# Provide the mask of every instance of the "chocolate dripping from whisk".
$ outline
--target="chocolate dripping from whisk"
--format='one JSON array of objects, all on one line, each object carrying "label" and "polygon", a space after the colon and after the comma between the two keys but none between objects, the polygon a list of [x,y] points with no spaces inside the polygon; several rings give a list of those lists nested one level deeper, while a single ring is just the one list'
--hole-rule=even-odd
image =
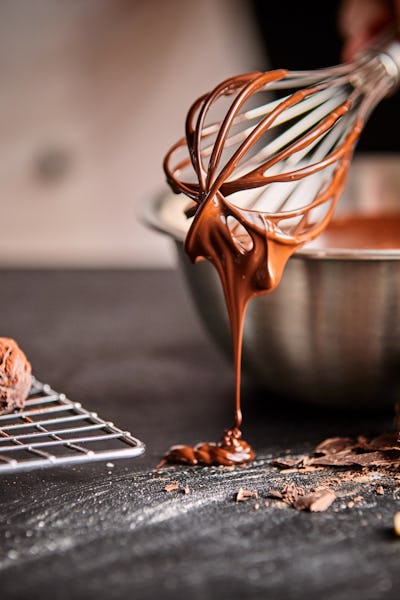
[{"label": "chocolate dripping from whisk", "polygon": [[[234,206],[225,199],[223,195],[265,184],[265,170],[275,163],[288,157],[295,152],[305,147],[328,130],[352,106],[350,101],[345,102],[308,133],[267,162],[248,172],[241,179],[228,181],[229,177],[251,147],[255,144],[278,115],[314,92],[316,88],[297,92],[283,102],[257,126],[222,169],[221,173],[217,174],[218,158],[237,112],[249,96],[269,79],[282,77],[282,71],[257,76],[245,86],[233,103],[221,126],[208,164],[206,177],[202,176],[202,159],[199,150],[201,134],[202,118],[210,104],[221,93],[219,88],[207,98],[194,130],[190,126],[190,120],[187,127],[187,140],[191,153],[200,184],[206,195],[200,204],[185,242],[186,251],[194,262],[206,258],[215,266],[221,280],[231,324],[234,359],[235,381],[235,427],[241,427],[240,391],[241,355],[244,318],[247,304],[253,296],[272,291],[279,282],[286,262],[300,244],[305,242],[304,235],[295,236],[289,241],[278,234],[279,217],[264,214],[258,211],[244,210]],[[359,123],[347,138],[347,145],[333,153],[324,163],[333,162],[343,155],[343,163],[334,176],[331,185],[317,201],[326,202],[331,195],[337,198],[343,186],[351,151],[361,128]],[[276,179],[281,181],[306,176],[325,166],[322,162],[318,165],[311,165],[300,173],[267,178],[270,183]],[[227,225],[230,218],[247,234],[247,248],[235,234],[235,229]],[[330,218],[334,207],[334,202],[322,223],[306,236],[310,239],[319,234]],[[313,201],[306,210],[302,209],[307,220],[307,212],[317,204]]]},{"label": "chocolate dripping from whisk", "polygon": [[[234,427],[226,431],[220,444],[202,444],[193,448],[186,446],[173,447],[162,462],[182,462],[190,464],[229,464],[251,460],[254,452],[243,452],[240,444],[237,449],[230,442],[240,440],[240,428],[242,421],[240,397],[241,356],[244,317],[248,302],[253,296],[269,292],[278,284],[287,260],[300,245],[319,234],[328,222],[343,186],[353,148],[362,127],[361,121],[357,120],[340,145],[323,160],[299,169],[276,175],[265,175],[269,168],[305,148],[332,127],[352,106],[352,100],[346,100],[316,126],[282,150],[236,179],[232,179],[233,172],[253,146],[284,111],[321,89],[320,85],[296,92],[284,100],[255,127],[218,173],[218,167],[230,129],[245,101],[268,83],[285,78],[285,70],[265,74],[256,73],[231,79],[217,87],[211,94],[203,96],[193,106],[187,118],[186,139],[178,142],[166,157],[165,168],[169,182],[175,191],[182,191],[197,203],[194,219],[186,238],[185,248],[192,261],[207,259],[214,265],[220,277],[230,318],[234,355],[235,385],[235,418]],[[226,196],[240,190],[261,187],[273,182],[299,180],[334,163],[338,163],[329,185],[319,191],[316,197],[305,207],[289,213],[267,214],[250,207],[243,209],[229,202]],[[230,95],[238,92],[221,125],[204,127],[205,116],[212,103],[222,95]],[[308,214],[315,206],[330,202],[329,210],[318,225],[308,223]],[[292,216],[301,216],[300,225],[289,237],[282,232],[281,221]],[[173,171],[170,167],[171,156],[178,148],[187,145],[190,157],[177,165]],[[200,143],[214,133],[216,137],[207,166],[205,166]],[[191,162],[199,183],[193,184],[179,180],[180,172]],[[216,448],[224,449],[229,455],[229,463],[224,462]],[[193,118],[199,112],[195,125]]]}]

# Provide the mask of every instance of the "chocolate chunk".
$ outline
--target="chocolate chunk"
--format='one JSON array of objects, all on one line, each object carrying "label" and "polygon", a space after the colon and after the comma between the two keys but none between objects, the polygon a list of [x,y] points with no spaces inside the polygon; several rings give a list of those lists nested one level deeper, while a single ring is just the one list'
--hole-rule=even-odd
[{"label": "chocolate chunk", "polygon": [[293,507],[298,510],[308,510],[311,512],[321,512],[325,511],[329,508],[336,498],[336,495],[334,491],[328,488],[321,488],[312,493],[301,496],[293,503]]}]

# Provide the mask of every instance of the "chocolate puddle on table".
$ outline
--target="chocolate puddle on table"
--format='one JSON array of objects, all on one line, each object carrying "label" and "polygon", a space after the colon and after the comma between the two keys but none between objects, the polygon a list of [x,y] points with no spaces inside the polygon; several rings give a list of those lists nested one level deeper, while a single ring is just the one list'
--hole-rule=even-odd
[{"label": "chocolate puddle on table", "polygon": [[[227,196],[252,188],[262,187],[275,180],[274,176],[268,177],[268,168],[277,162],[276,157],[257,166],[249,159],[250,170],[234,179],[233,174],[251,147],[258,143],[274,117],[268,114],[262,127],[257,126],[221,168],[220,163],[228,133],[245,99],[265,83],[266,74],[254,73],[230,79],[227,87],[220,86],[210,94],[199,99],[190,110],[187,118],[186,137],[175,145],[166,156],[164,166],[168,182],[175,192],[185,192],[193,201],[188,210],[194,217],[185,241],[185,250],[193,262],[209,260],[217,270],[223,290],[231,327],[234,369],[235,400],[233,425],[225,430],[220,442],[201,443],[195,446],[175,445],[166,453],[159,465],[180,463],[190,465],[226,465],[241,464],[254,460],[255,453],[249,444],[242,439],[241,386],[241,365],[243,328],[247,305],[255,296],[272,292],[280,282],[286,263],[298,248],[322,234],[331,220],[336,203],[343,189],[354,146],[362,129],[362,120],[357,120],[336,151],[336,163],[329,180],[318,192],[317,197],[304,198],[300,222],[287,233],[281,223],[286,217],[281,214],[273,215],[259,211],[251,205],[243,209],[227,200]],[[399,238],[400,218],[394,223],[388,218],[380,216],[366,224],[351,220],[334,223],[321,238],[321,245],[330,244],[333,238],[338,247],[344,247],[353,241],[360,246],[374,244],[384,248],[386,232],[390,229],[390,243]],[[207,107],[223,94],[229,95],[237,91],[236,100],[232,103],[210,150],[208,164],[204,164],[199,142],[210,134],[201,117],[194,119],[200,106]],[[324,216],[317,224],[311,224],[310,213],[316,202],[330,204]],[[177,148],[187,147],[190,158],[180,162],[174,170],[170,165],[171,157]],[[181,172],[191,163],[197,179],[195,183],[181,181]],[[279,159],[286,158],[299,149],[300,142],[296,142],[280,153]],[[323,120],[315,129],[314,138],[326,132],[332,124]],[[307,176],[317,172],[321,166],[312,164],[307,170]],[[344,102],[343,113],[350,108]],[[291,102],[290,97],[281,104]]]}]

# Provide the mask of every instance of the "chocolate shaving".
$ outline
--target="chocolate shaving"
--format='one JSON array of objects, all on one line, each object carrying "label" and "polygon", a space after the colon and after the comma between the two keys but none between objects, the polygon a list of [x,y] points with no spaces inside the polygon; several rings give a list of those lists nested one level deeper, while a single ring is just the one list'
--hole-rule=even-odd
[{"label": "chocolate shaving", "polygon": [[297,467],[302,465],[303,457],[301,459],[299,458],[283,457],[285,458],[278,458],[273,460],[273,465],[279,468],[283,469]]},{"label": "chocolate shaving", "polygon": [[310,458],[310,464],[312,465],[336,467],[373,467],[386,469],[399,468],[400,466],[400,455],[397,455],[391,452],[368,452],[361,454],[346,451],[336,456],[331,456],[329,455],[318,458]]},{"label": "chocolate shaving", "polygon": [[351,438],[343,437],[335,437],[331,438],[328,438],[319,444],[315,449],[315,454],[332,455],[347,451],[349,447],[353,447],[353,441]]},{"label": "chocolate shaving", "polygon": [[364,436],[359,436],[357,439],[357,446],[361,449],[367,451],[372,451],[376,450],[381,451],[400,451],[400,445],[397,438],[397,433],[385,433],[369,440]]},{"label": "chocolate shaving", "polygon": [[[360,436],[356,439],[345,437],[337,437],[329,438],[320,443],[315,449],[313,456],[305,457],[301,460],[297,460],[295,468],[300,471],[314,467],[335,467],[358,468],[379,468],[385,470],[395,470],[400,468],[400,446],[397,433],[392,432],[379,435],[379,436],[369,439],[365,436]],[[291,462],[290,458],[286,458],[274,461],[274,465],[286,468]]]}]

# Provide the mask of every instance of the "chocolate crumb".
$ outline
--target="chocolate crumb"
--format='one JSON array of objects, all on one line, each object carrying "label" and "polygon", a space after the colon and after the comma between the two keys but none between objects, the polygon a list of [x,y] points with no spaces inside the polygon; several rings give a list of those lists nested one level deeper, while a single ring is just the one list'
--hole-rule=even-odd
[{"label": "chocolate crumb", "polygon": [[384,495],[384,489],[382,485],[378,485],[375,489],[376,494],[380,495]]},{"label": "chocolate crumb", "polygon": [[297,486],[293,483],[283,486],[282,495],[282,500],[288,504],[293,505],[298,500],[300,496],[306,495],[304,489]]},{"label": "chocolate crumb", "polygon": [[239,488],[235,498],[236,502],[241,502],[246,501],[251,498],[253,498],[258,499],[259,495],[256,491],[247,490],[242,488]]},{"label": "chocolate crumb", "polygon": [[163,489],[167,492],[170,492],[178,490],[180,488],[180,484],[176,482],[172,482],[172,483],[165,485]]},{"label": "chocolate crumb", "polygon": [[341,484],[340,480],[335,478],[331,478],[330,481],[331,485],[337,486]]},{"label": "chocolate crumb", "polygon": [[190,490],[189,486],[186,485],[183,489],[183,492],[185,495],[190,494]]}]

